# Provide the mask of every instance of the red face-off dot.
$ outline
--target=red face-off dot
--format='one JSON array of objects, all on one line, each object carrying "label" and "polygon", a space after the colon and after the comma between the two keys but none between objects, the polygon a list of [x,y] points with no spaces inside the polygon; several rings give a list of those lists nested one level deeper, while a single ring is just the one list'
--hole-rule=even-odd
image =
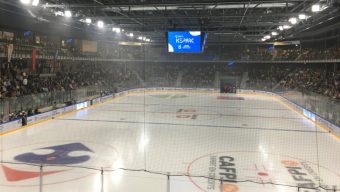
[{"label": "red face-off dot", "polygon": [[52,161],[50,160],[55,160],[57,158],[55,157],[49,157],[45,160]]},{"label": "red face-off dot", "polygon": [[222,189],[223,192],[239,192],[239,190],[238,186],[237,186],[233,184],[223,184]]},{"label": "red face-off dot", "polygon": [[289,160],[284,160],[280,162],[282,163],[282,164],[288,167],[295,167],[299,166],[299,163],[295,161]]},{"label": "red face-off dot", "polygon": [[262,172],[258,172],[258,175],[264,177],[268,176],[268,173]]}]

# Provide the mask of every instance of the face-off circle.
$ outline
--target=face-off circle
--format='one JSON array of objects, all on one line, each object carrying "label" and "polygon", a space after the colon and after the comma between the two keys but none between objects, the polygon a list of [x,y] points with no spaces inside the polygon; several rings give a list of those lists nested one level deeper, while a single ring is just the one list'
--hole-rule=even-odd
[{"label": "face-off circle", "polygon": [[0,170],[3,172],[4,177],[1,179],[5,183],[0,185],[10,187],[32,187],[36,186],[40,176],[39,165],[45,165],[43,168],[42,175],[49,178],[44,180],[44,185],[48,185],[64,183],[81,179],[92,175],[98,173],[98,171],[89,171],[80,167],[98,168],[103,167],[116,168],[111,166],[120,158],[117,150],[113,147],[109,145],[101,144],[88,141],[51,141],[16,147],[3,152],[3,156],[7,159],[4,161],[17,163],[18,165],[7,163],[9,164],[3,164]]},{"label": "face-off circle", "polygon": [[[197,158],[191,162],[187,168],[187,175],[189,175],[189,179],[196,187],[205,192],[212,191],[221,191],[221,187],[223,192],[238,192],[242,191],[246,192],[254,191],[249,188],[247,188],[237,181],[252,181],[256,182],[257,188],[264,192],[269,192],[273,191],[273,186],[264,184],[271,183],[285,184],[293,186],[298,186],[308,188],[317,188],[320,182],[323,187],[331,189],[340,180],[340,176],[336,173],[325,167],[319,166],[322,176],[319,175],[318,165],[317,164],[289,156],[277,154],[266,154],[256,151],[229,151],[209,154]],[[202,179],[193,177],[198,175],[216,179],[206,179],[202,183]],[[222,187],[220,180],[222,180]]]}]

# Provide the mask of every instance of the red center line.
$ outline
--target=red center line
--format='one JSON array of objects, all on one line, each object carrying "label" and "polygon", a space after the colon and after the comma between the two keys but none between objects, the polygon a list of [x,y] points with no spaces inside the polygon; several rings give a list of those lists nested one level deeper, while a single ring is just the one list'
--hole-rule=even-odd
[{"label": "red center line", "polygon": [[[270,116],[252,115],[243,115],[227,114],[215,113],[217,114],[209,113],[186,113],[188,114],[192,114],[206,116],[225,116],[238,117],[242,117],[259,118],[263,118],[280,119],[292,119],[301,120],[304,118],[288,117],[282,117],[280,116],[276,117]],[[133,110],[99,110],[102,111],[106,111],[121,112],[125,112],[130,113],[128,112],[135,113],[133,112],[138,113],[143,112],[154,114],[179,114],[176,112],[157,112],[151,111]],[[183,114],[185,114],[184,112]]]}]

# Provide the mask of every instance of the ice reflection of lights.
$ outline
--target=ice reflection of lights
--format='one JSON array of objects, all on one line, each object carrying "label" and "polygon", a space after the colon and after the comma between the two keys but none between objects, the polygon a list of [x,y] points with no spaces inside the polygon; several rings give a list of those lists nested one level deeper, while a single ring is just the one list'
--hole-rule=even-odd
[{"label": "ice reflection of lights", "polygon": [[76,113],[76,117],[78,118],[86,116],[88,112],[88,109],[82,109],[84,110],[80,110]]},{"label": "ice reflection of lights", "polygon": [[268,168],[269,170],[273,170],[274,169],[274,165],[272,161],[270,162],[269,163],[269,167]]},{"label": "ice reflection of lights", "polygon": [[111,172],[109,172],[110,177],[110,181],[111,180],[113,184],[119,184],[121,181],[122,180],[124,171],[118,168],[123,168],[124,166],[123,161],[120,157],[119,160],[118,158],[116,162],[115,160],[115,162],[112,166],[115,171]]},{"label": "ice reflection of lights", "polygon": [[276,190],[279,192],[286,192],[288,190],[287,187],[283,186],[274,186],[276,187],[275,191]]},{"label": "ice reflection of lights", "polygon": [[142,133],[141,136],[138,147],[139,147],[139,151],[142,152],[143,152],[145,148],[148,144],[149,143],[149,139],[147,135],[145,134],[147,133]]},{"label": "ice reflection of lights", "polygon": [[94,177],[95,177],[93,182],[92,191],[100,191],[102,187],[102,182],[101,173],[97,173],[99,174],[95,174]]},{"label": "ice reflection of lights", "polygon": [[268,154],[265,148],[261,145],[259,145],[259,150],[261,153],[265,161],[269,160],[268,159]]}]

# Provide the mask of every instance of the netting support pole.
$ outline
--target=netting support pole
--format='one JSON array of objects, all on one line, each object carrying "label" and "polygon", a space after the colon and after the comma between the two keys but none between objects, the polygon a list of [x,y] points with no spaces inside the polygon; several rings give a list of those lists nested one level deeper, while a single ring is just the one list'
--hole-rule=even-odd
[{"label": "netting support pole", "polygon": [[334,186],[333,185],[334,189],[334,192],[338,191],[337,190],[336,188],[338,187]]},{"label": "netting support pole", "polygon": [[220,180],[220,192],[223,192],[223,182],[224,181]]},{"label": "netting support pole", "polygon": [[[0,136],[1,147],[0,145],[1,155],[0,153],[1,157],[1,162],[0,163],[3,163],[3,152],[4,148],[3,143],[3,136]],[[3,133],[3,127],[4,126],[0,125],[0,133]],[[2,120],[1,118],[0,121]]]},{"label": "netting support pole", "polygon": [[298,192],[300,192],[300,187],[298,185]]},{"label": "netting support pole", "polygon": [[104,171],[102,167],[101,172],[101,192],[104,192]]},{"label": "netting support pole", "polygon": [[167,176],[167,192],[170,192],[170,174],[168,171]]},{"label": "netting support pole", "polygon": [[40,174],[39,179],[40,177],[39,184],[39,192],[43,192],[43,166],[41,163],[40,168]]}]

